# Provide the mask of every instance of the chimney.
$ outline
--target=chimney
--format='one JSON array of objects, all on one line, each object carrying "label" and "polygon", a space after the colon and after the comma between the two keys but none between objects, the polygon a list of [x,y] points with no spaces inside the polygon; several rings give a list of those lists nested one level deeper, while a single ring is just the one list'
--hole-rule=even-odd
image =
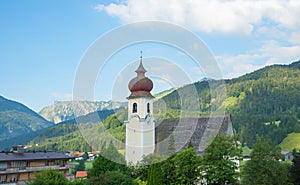
[{"label": "chimney", "polygon": [[13,149],[13,153],[24,154],[24,146],[22,145],[17,145],[19,146],[14,146]]}]

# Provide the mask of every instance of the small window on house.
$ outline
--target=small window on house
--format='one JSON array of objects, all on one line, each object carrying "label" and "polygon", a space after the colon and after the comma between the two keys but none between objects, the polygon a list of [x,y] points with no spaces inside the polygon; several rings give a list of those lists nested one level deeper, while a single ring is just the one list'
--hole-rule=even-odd
[{"label": "small window on house", "polygon": [[132,112],[135,113],[137,112],[137,103],[133,103]]},{"label": "small window on house", "polygon": [[150,113],[150,103],[147,103],[147,113]]},{"label": "small window on house", "polygon": [[0,183],[4,183],[8,181],[7,180],[6,181],[7,177],[6,175],[1,175],[0,178]]},{"label": "small window on house", "polygon": [[54,165],[64,166],[65,164],[64,160],[55,160],[54,163]]},{"label": "small window on house", "polygon": [[27,166],[27,162],[25,161],[12,161],[11,163],[11,167],[14,168],[25,169]]},{"label": "small window on house", "polygon": [[7,162],[0,162],[0,172],[2,170],[6,170],[7,168]]},{"label": "small window on house", "polygon": [[14,182],[18,181],[18,175],[11,175],[10,180],[10,182]]}]

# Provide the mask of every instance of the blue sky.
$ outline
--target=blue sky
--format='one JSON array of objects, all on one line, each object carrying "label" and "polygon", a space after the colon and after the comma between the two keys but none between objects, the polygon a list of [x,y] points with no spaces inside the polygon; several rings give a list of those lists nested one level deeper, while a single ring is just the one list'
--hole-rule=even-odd
[{"label": "blue sky", "polygon": [[[181,26],[191,31],[203,41],[215,57],[224,78],[233,78],[253,71],[267,65],[276,64],[287,64],[300,59],[300,16],[300,1],[288,1],[272,0],[268,1],[216,0],[191,0],[187,1],[171,0],[122,0],[112,1],[48,0],[38,1],[28,0],[24,1],[4,0],[0,2],[0,21],[1,25],[0,38],[0,59],[1,63],[0,72],[1,76],[0,81],[1,88],[0,95],[23,103],[36,111],[56,101],[68,100],[72,99],[73,85],[77,69],[83,56],[91,45],[99,38],[114,29],[133,22],[154,20],[166,22]],[[194,74],[187,69],[190,59],[176,49],[161,44],[147,43],[143,43],[130,46],[116,53],[109,61],[103,73],[99,74],[95,87],[95,100],[105,100],[114,99],[113,90],[123,73],[127,73],[136,67],[142,49],[145,60],[145,66],[150,68],[151,59],[160,58],[166,65],[171,64],[178,67],[190,76],[178,84],[167,84],[167,77],[153,76],[156,87],[153,91],[158,92],[173,86],[199,80],[205,74]],[[125,86],[116,91],[122,91],[124,95],[129,93]],[[186,63],[178,63],[179,59]],[[135,76],[134,72],[128,76]],[[107,78],[101,79],[101,75]],[[164,79],[164,83],[158,83]]]}]

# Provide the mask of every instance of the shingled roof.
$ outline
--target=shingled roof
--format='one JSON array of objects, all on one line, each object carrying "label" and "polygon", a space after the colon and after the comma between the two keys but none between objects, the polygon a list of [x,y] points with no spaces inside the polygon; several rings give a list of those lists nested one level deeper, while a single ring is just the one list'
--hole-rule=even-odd
[{"label": "shingled roof", "polygon": [[173,134],[175,141],[176,150],[179,151],[188,147],[189,143],[192,144],[197,154],[201,154],[214,138],[218,134],[222,134],[233,135],[233,130],[231,120],[229,115],[219,116],[214,115],[212,116],[205,116],[194,118],[177,118],[164,120],[160,122],[158,121],[155,129],[156,133],[156,147],[155,152],[157,153],[166,154],[169,141],[170,135]]},{"label": "shingled roof", "polygon": [[67,159],[72,159],[75,157],[70,157],[64,154],[56,152],[26,152],[22,153],[6,152],[2,152],[4,153],[0,153],[0,162],[7,161],[20,161],[43,160],[48,160],[53,159],[51,160],[60,159],[64,159],[69,160]]}]

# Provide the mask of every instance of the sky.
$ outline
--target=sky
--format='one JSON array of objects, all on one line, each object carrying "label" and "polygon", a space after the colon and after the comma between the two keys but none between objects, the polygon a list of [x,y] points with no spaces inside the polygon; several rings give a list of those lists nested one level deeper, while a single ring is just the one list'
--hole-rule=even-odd
[{"label": "sky", "polygon": [[[181,27],[198,37],[206,47],[218,65],[223,78],[235,78],[263,67],[274,64],[288,64],[300,59],[300,1],[296,0],[285,1],[277,0],[260,1],[252,0],[125,0],[108,1],[92,0],[87,1],[75,0],[45,0],[41,1],[27,0],[22,1],[10,0],[1,0],[0,5],[0,66],[0,95],[22,103],[35,111],[39,111],[45,106],[50,105],[55,101],[61,101],[72,100],[76,76],[86,56],[91,52],[91,48],[99,43],[104,36],[129,24],[147,21],[159,21]],[[200,80],[205,77],[210,77],[207,73],[196,70],[192,59],[180,48],[157,42],[143,42],[131,44],[119,50],[115,51],[105,63],[104,67],[97,74],[93,88],[93,100],[118,100],[123,101],[129,94],[127,87],[129,80],[135,76],[134,71],[137,67],[142,49],[143,53],[144,66],[148,70],[147,74],[154,82],[154,94],[172,87]],[[107,47],[118,41],[136,34],[124,34],[117,38],[112,39],[107,43]],[[103,51],[99,51],[97,56],[101,57]],[[171,35],[175,33],[171,31]]]}]

